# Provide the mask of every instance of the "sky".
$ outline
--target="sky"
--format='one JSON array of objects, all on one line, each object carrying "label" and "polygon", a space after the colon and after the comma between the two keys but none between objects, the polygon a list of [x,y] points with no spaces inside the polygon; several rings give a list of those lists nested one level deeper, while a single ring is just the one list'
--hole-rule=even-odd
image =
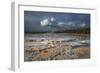
[{"label": "sky", "polygon": [[53,32],[60,31],[71,30],[85,28],[90,27],[90,14],[78,13],[67,13],[53,12],[47,12],[33,11],[24,11],[24,31],[27,32]]}]

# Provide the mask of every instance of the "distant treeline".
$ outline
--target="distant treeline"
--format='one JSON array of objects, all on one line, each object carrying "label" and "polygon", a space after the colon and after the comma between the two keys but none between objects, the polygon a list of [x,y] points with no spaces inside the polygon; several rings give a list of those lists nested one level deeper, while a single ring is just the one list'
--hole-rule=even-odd
[{"label": "distant treeline", "polygon": [[90,28],[83,28],[79,29],[68,30],[62,31],[64,32],[60,31],[55,32],[58,33],[63,33],[63,32],[66,33],[77,33],[82,34],[80,33],[85,34],[90,34]]},{"label": "distant treeline", "polygon": [[24,32],[27,33],[32,33],[34,34],[39,33],[37,34],[41,33],[39,34],[44,33],[71,33],[84,34],[90,34],[90,28],[80,28],[82,29],[77,28],[79,29],[67,30],[61,31],[49,32]]}]

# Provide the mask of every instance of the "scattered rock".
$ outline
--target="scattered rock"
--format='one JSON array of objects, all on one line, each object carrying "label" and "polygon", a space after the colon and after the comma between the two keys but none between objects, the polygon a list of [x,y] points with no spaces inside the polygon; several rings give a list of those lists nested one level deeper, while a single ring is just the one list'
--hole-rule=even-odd
[{"label": "scattered rock", "polygon": [[[27,46],[26,49],[24,51],[24,60],[27,61],[40,61],[44,60],[42,61],[47,60],[56,60],[71,59],[76,59],[89,58],[90,56],[90,49],[85,47],[78,47],[79,48],[75,47],[73,48],[74,45],[79,45],[80,46],[80,44],[78,43],[73,42],[75,43],[66,44],[65,42],[60,42],[62,41],[58,42],[60,41],[47,41],[49,40],[45,41],[43,40],[41,44],[40,42],[38,46],[38,42],[35,44],[31,42],[32,45],[34,45],[28,48]],[[70,41],[72,41],[71,39]]]}]

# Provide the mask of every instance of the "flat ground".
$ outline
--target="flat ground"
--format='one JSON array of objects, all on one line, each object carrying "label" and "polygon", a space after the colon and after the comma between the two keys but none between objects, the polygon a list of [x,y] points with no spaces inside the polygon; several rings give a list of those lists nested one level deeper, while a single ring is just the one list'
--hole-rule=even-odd
[{"label": "flat ground", "polygon": [[24,47],[24,61],[37,61],[52,60],[60,60],[75,59],[85,59],[90,58],[90,47],[89,36],[88,38],[85,34],[85,38],[82,34],[82,36],[79,35],[75,36],[76,35],[72,36],[68,35],[63,34],[65,35],[59,34],[61,35],[55,34],[57,35],[45,34],[41,34],[37,35],[27,35],[25,36]]}]

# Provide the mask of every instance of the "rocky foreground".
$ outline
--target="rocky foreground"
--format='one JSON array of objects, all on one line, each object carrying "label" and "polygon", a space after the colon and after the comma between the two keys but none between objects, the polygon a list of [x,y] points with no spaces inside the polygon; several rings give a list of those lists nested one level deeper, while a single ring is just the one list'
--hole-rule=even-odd
[{"label": "rocky foreground", "polygon": [[40,41],[36,40],[27,40],[29,41],[25,41],[24,45],[25,43],[24,52],[24,61],[37,61],[52,60],[58,60],[73,59],[83,59],[90,58],[90,48],[88,47],[80,46],[85,43],[75,43],[74,45],[74,42],[70,44],[68,44],[70,43],[62,40],[38,40]]}]

